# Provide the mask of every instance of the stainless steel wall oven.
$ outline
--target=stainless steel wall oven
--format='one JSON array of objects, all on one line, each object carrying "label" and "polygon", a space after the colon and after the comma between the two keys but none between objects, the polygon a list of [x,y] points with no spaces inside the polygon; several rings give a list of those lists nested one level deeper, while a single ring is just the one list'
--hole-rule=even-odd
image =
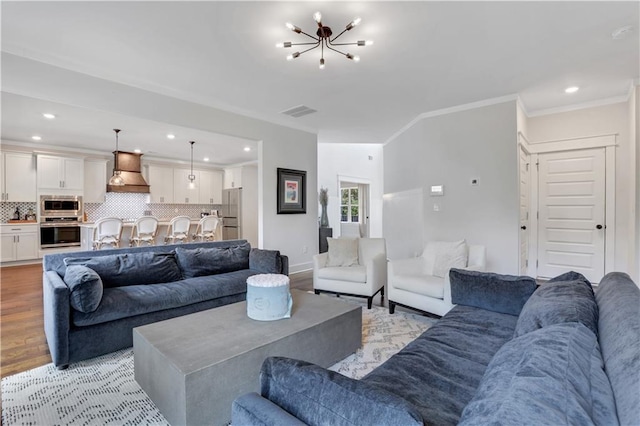
[{"label": "stainless steel wall oven", "polygon": [[83,205],[82,196],[54,195],[40,195],[40,238],[41,248],[68,247],[81,246],[81,235],[80,224],[83,218]]}]

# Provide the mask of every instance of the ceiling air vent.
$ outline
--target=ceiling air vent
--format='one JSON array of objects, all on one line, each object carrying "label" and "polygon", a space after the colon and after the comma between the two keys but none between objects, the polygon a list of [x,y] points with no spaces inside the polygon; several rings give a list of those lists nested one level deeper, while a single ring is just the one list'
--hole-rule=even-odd
[{"label": "ceiling air vent", "polygon": [[283,114],[291,116],[295,118],[297,118],[310,114],[317,112],[317,110],[315,110],[306,106],[302,105],[300,105],[281,112]]}]

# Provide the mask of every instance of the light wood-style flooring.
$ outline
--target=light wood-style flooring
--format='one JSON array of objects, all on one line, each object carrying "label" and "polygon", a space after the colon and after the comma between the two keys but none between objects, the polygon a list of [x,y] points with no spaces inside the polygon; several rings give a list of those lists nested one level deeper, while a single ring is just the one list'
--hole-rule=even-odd
[{"label": "light wood-style flooring", "polygon": [[[5,267],[0,268],[0,373],[2,377],[25,371],[51,362],[50,356],[44,333],[42,291],[42,268],[41,264]],[[303,290],[313,290],[312,273],[310,271],[291,275],[291,288],[297,288]]]}]

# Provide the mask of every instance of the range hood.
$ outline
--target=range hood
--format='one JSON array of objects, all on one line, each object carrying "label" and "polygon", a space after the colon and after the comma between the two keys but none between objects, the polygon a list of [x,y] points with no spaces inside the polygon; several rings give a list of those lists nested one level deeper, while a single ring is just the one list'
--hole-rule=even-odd
[{"label": "range hood", "polygon": [[120,186],[107,185],[107,192],[130,193],[150,193],[150,188],[141,173],[141,158],[142,154],[120,151],[113,151],[114,159],[118,158],[115,163],[118,167],[120,174],[126,185]]}]

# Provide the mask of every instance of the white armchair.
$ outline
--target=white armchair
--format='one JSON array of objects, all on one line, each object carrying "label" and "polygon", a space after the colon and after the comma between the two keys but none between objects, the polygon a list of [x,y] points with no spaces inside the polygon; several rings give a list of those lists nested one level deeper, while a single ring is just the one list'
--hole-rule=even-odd
[{"label": "white armchair", "polygon": [[486,267],[486,250],[484,246],[474,245],[468,245],[464,241],[455,243],[443,242],[431,242],[426,245],[423,253],[420,257],[390,261],[388,265],[388,289],[389,311],[392,315],[397,305],[442,316],[454,307],[451,301],[451,290],[449,278],[449,265],[446,263],[454,260],[445,252],[456,246],[465,250],[468,255],[465,259],[456,258],[454,263],[459,263],[453,266],[462,269],[485,271]]},{"label": "white armchair", "polygon": [[[314,256],[313,283],[315,293],[325,292],[340,295],[354,296],[367,298],[367,306],[371,309],[373,297],[380,291],[382,303],[384,302],[384,289],[387,278],[386,244],[384,238],[333,239],[329,238],[329,252],[319,254]],[[355,244],[357,248],[357,257],[355,253],[345,264],[350,266],[330,266],[340,262],[332,248],[346,244]]]}]

